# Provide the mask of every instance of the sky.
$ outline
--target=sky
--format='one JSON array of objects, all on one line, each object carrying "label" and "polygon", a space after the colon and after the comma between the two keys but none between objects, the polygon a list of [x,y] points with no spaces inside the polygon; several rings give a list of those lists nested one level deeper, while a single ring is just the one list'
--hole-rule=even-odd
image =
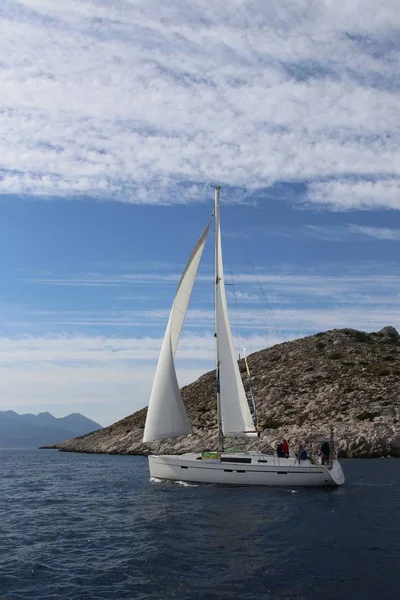
[{"label": "sky", "polygon": [[[209,184],[220,183],[224,262],[232,329],[238,354],[243,344],[249,353],[268,346],[333,328],[351,327],[374,332],[388,324],[400,328],[400,13],[397,0],[356,0],[338,5],[336,0],[169,0],[1,0],[0,15],[0,410],[37,413],[48,410],[57,417],[78,411],[106,426],[147,405],[159,350],[177,284],[188,257],[212,213],[213,191]],[[183,386],[214,367],[213,238],[209,236],[177,354],[177,377]]]}]

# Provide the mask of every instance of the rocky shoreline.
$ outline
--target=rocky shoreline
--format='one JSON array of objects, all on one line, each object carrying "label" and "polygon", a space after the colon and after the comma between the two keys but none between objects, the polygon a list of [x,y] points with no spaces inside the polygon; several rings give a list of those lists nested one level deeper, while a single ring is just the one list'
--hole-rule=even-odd
[{"label": "rocky shoreline", "polygon": [[[260,437],[249,441],[233,441],[244,449],[265,450],[275,447],[277,442],[285,436],[293,448],[306,439],[319,434],[328,434],[331,424],[334,428],[340,455],[353,458],[400,457],[400,337],[395,328],[389,326],[374,334],[351,329],[332,330],[278,345],[254,353],[248,357],[259,417]],[[216,426],[215,376],[213,370],[182,389],[182,396],[195,432],[191,435],[152,444],[143,444],[142,440],[147,408],[143,409],[106,428],[47,447],[67,452],[145,455],[152,453],[178,454],[191,451],[200,451],[216,447],[217,432]],[[245,380],[245,365],[240,361],[240,369]]]}]

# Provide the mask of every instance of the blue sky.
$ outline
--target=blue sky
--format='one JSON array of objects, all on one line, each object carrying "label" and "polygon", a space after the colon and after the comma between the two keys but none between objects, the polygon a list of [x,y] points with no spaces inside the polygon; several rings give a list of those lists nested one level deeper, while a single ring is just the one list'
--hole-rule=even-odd
[{"label": "blue sky", "polygon": [[[220,181],[226,274],[228,286],[233,331],[251,352],[278,342],[336,327],[354,327],[371,331],[389,324],[400,328],[400,244],[399,99],[400,15],[395,1],[351,3],[338,11],[336,2],[232,1],[225,5],[209,1],[160,3],[154,1],[8,0],[2,3],[0,149],[0,409],[35,412],[49,410],[58,417],[77,410],[106,425],[147,404],[156,361],[175,288],[192,248],[210,216],[213,200],[212,182]],[[213,239],[208,240],[178,353],[178,376],[184,385],[213,366]]]}]

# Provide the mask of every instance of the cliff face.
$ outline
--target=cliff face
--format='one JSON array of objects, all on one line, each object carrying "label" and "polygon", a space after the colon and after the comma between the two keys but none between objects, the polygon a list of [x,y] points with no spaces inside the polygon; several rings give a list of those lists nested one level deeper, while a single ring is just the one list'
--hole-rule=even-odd
[{"label": "cliff face", "polygon": [[[267,449],[284,437],[293,445],[312,435],[329,432],[329,426],[333,424],[342,456],[358,457],[400,456],[400,336],[393,327],[386,327],[377,333],[367,333],[351,329],[333,330],[279,345],[254,353],[248,358],[259,417],[261,436],[248,442],[236,440],[235,446],[250,449]],[[147,409],[143,409],[105,429],[60,443],[54,446],[62,450],[95,453],[146,454],[150,452],[177,453],[216,448],[216,421],[215,372],[209,372],[182,390],[182,395],[194,428],[194,435],[147,445],[141,443]],[[240,368],[245,381],[244,363],[240,361]]]}]

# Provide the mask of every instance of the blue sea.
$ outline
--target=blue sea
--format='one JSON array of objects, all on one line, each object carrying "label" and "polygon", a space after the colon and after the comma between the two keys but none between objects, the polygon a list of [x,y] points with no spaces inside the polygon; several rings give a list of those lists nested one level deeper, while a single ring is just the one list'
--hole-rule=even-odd
[{"label": "blue sea", "polygon": [[222,599],[397,600],[400,596],[400,461],[395,459],[365,460],[342,460],[348,483],[339,489],[303,489],[223,487],[149,481],[147,459],[143,457],[69,454],[43,450],[0,450],[0,595],[1,599],[52,600],[113,600]]}]

